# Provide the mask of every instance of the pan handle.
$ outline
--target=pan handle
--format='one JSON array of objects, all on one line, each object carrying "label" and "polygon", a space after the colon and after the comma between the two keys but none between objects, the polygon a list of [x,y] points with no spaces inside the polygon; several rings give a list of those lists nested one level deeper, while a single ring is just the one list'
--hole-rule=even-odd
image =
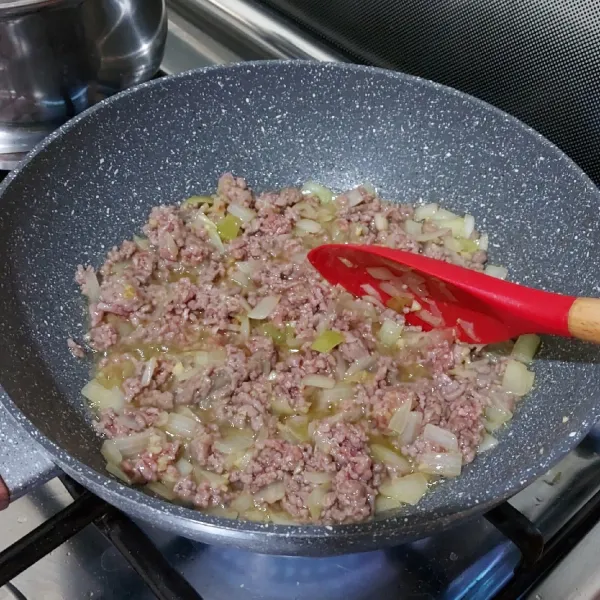
[{"label": "pan handle", "polygon": [[24,495],[37,486],[51,479],[58,474],[59,470],[39,445],[18,424],[5,408],[0,405],[0,510],[6,508],[10,502]]}]

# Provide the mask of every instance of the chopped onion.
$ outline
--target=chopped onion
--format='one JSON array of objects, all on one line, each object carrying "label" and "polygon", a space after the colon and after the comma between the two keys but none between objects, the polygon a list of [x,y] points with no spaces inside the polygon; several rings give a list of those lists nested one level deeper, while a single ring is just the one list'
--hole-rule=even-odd
[{"label": "chopped onion", "polygon": [[246,452],[239,458],[234,461],[233,463],[238,469],[243,470],[248,466],[254,455],[254,451],[251,449]]},{"label": "chopped onion", "polygon": [[194,477],[197,483],[202,483],[203,481],[207,481],[211,487],[217,489],[227,485],[227,479],[225,476],[206,470],[202,469],[198,467],[193,467],[193,473]]},{"label": "chopped onion", "polygon": [[493,431],[505,423],[512,419],[513,415],[511,411],[499,406],[489,406],[485,408],[486,424],[486,429],[489,431]]},{"label": "chopped onion", "polygon": [[140,250],[145,251],[149,249],[150,247],[150,243],[148,239],[140,236],[134,235],[133,240],[136,244]]},{"label": "chopped onion", "polygon": [[194,360],[194,364],[199,367],[212,365],[215,364],[222,364],[226,359],[227,355],[225,349],[217,349],[219,350],[207,351],[198,351],[193,353]]},{"label": "chopped onion", "polygon": [[205,214],[198,210],[194,218],[194,225],[202,227],[206,230],[208,235],[211,242],[221,253],[225,251],[225,248],[221,239],[218,232],[217,227],[214,222],[209,219]]},{"label": "chopped onion", "polygon": [[90,268],[85,272],[84,279],[84,285],[86,289],[88,299],[90,303],[94,303],[98,302],[100,295],[100,286],[95,272]]},{"label": "chopped onion", "polygon": [[255,509],[257,510],[250,510],[245,512],[242,516],[242,518],[253,521],[264,523],[270,521],[269,515],[267,511],[261,510]]},{"label": "chopped onion", "polygon": [[326,204],[331,203],[333,199],[333,195],[332,191],[328,188],[324,186],[313,181],[307,181],[303,186],[301,191],[303,195],[311,195],[315,196],[319,199],[322,204]]},{"label": "chopped onion", "polygon": [[488,433],[485,433],[477,449],[477,453],[479,454],[486,451],[491,449],[498,445],[498,440],[494,437]]},{"label": "chopped onion", "polygon": [[324,499],[328,492],[324,486],[317,486],[312,490],[307,499],[307,506],[311,515],[312,519],[318,519],[320,516],[322,511]]},{"label": "chopped onion", "polygon": [[441,221],[440,224],[445,228],[450,229],[454,237],[467,237],[464,235],[465,229],[465,219],[458,217],[450,219]]},{"label": "chopped onion", "polygon": [[502,386],[506,391],[519,396],[525,396],[531,389],[534,382],[534,373],[529,371],[523,363],[515,360],[509,360],[506,367],[502,382]]},{"label": "chopped onion", "polygon": [[523,363],[527,364],[531,363],[540,345],[540,337],[534,334],[527,334],[519,336],[511,352],[511,357]]},{"label": "chopped onion", "polygon": [[473,342],[479,342],[480,338],[475,334],[474,324],[471,322],[465,321],[459,318],[457,321],[457,325],[461,327],[466,334]]},{"label": "chopped onion", "polygon": [[367,369],[373,365],[376,361],[376,357],[369,355],[360,358],[355,361],[349,366],[344,378],[346,379],[359,372]]},{"label": "chopped onion", "polygon": [[320,394],[320,399],[322,403],[326,405],[344,400],[349,399],[354,397],[355,391],[351,386],[342,383],[337,385],[330,389],[324,389]]},{"label": "chopped onion", "polygon": [[403,433],[408,423],[408,418],[411,413],[411,401],[405,401],[396,409],[388,424],[388,428],[393,431],[399,435]]},{"label": "chopped onion", "polygon": [[326,484],[331,482],[333,478],[333,474],[328,472],[307,471],[309,472],[304,472],[304,479],[308,482],[312,483],[316,485],[321,485]]},{"label": "chopped onion", "polygon": [[157,357],[153,357],[146,362],[144,368],[140,382],[143,387],[147,387],[151,381],[157,366]]},{"label": "chopped onion", "polygon": [[310,219],[314,220],[318,220],[318,216],[319,214],[315,208],[309,203],[305,201],[303,201],[294,205],[294,210],[301,216]]},{"label": "chopped onion", "polygon": [[236,263],[237,268],[248,275],[252,276],[261,268],[262,264],[261,260],[254,259],[247,261],[240,261]]},{"label": "chopped onion", "polygon": [[229,505],[232,509],[237,511],[241,513],[251,509],[254,505],[253,499],[251,495],[247,493],[242,493],[232,500]]},{"label": "chopped onion", "polygon": [[173,370],[173,374],[177,381],[181,382],[186,381],[202,372],[202,369],[198,368],[192,368],[184,369],[182,364],[180,370],[178,367],[177,371]]},{"label": "chopped onion", "polygon": [[124,406],[124,396],[122,391],[117,387],[108,389],[101,385],[97,380],[93,379],[85,385],[81,391],[81,394],[90,401],[96,410],[101,411],[112,409],[119,414],[122,411]]},{"label": "chopped onion", "polygon": [[394,478],[382,484],[379,489],[379,493],[385,496],[393,498],[401,502],[413,505],[417,504],[427,491],[428,483],[427,479],[422,473],[413,473],[398,478]]},{"label": "chopped onion", "polygon": [[393,510],[398,508],[404,504],[402,501],[395,498],[387,497],[380,494],[376,497],[375,504],[375,511],[377,514]]},{"label": "chopped onion", "polygon": [[[401,297],[405,292],[394,284],[388,281],[384,281],[379,284],[380,290],[392,297]],[[412,302],[412,297],[411,300]]]},{"label": "chopped onion", "polygon": [[285,424],[289,431],[295,439],[294,441],[302,443],[310,441],[310,435],[308,432],[308,417],[300,415],[287,418]]},{"label": "chopped onion", "polygon": [[227,209],[230,214],[239,219],[244,223],[248,223],[253,220],[257,216],[255,211],[241,205],[232,203],[228,207]]},{"label": "chopped onion", "polygon": [[174,436],[179,436],[187,438],[192,438],[196,430],[198,424],[196,420],[186,416],[174,412],[169,414],[167,422],[164,428],[168,433]]},{"label": "chopped onion", "polygon": [[296,223],[296,227],[302,231],[314,234],[319,233],[322,229],[321,225],[317,222],[313,220],[309,219],[301,219]]},{"label": "chopped onion", "polygon": [[192,472],[193,468],[192,464],[187,460],[181,457],[175,464],[175,466],[179,472],[184,477],[188,475]]},{"label": "chopped onion", "polygon": [[408,234],[413,236],[417,236],[422,234],[422,224],[415,221],[409,219],[404,222],[404,229]]},{"label": "chopped onion", "polygon": [[245,430],[231,429],[222,439],[218,439],[213,443],[213,447],[224,454],[229,454],[246,450],[252,446],[254,442],[252,430]]},{"label": "chopped onion", "polygon": [[444,322],[443,318],[433,315],[430,311],[422,309],[418,312],[418,317],[433,327],[441,327],[445,326],[445,322]]},{"label": "chopped onion", "polygon": [[431,241],[446,235],[452,231],[449,229],[445,228],[443,229],[439,229],[435,231],[428,233],[424,233],[414,236],[416,241],[420,242],[424,242]]},{"label": "chopped onion", "polygon": [[302,251],[300,252],[295,253],[290,257],[290,261],[295,264],[302,264],[307,258],[308,251]]},{"label": "chopped onion", "polygon": [[377,195],[376,189],[375,187],[371,182],[365,181],[358,187],[361,187],[369,194],[373,196]]},{"label": "chopped onion", "polygon": [[311,386],[326,389],[332,389],[336,383],[334,379],[330,377],[322,375],[315,374],[304,377],[301,381],[301,386]]},{"label": "chopped onion", "polygon": [[248,340],[250,336],[250,323],[249,319],[247,315],[240,316],[240,334],[243,339]]},{"label": "chopped onion", "polygon": [[401,475],[410,473],[411,469],[410,463],[408,461],[405,457],[380,444],[371,444],[370,448],[373,458],[377,461],[392,469]]},{"label": "chopped onion", "polygon": [[418,470],[423,473],[448,477],[455,477],[460,475],[462,466],[462,455],[457,453],[442,453],[426,452],[419,457]]},{"label": "chopped onion", "polygon": [[300,526],[300,524],[292,518],[290,514],[282,511],[274,511],[272,510],[269,512],[271,521],[275,524],[281,525],[285,525]]},{"label": "chopped onion", "polygon": [[423,413],[416,411],[412,411],[407,415],[406,424],[400,436],[399,441],[402,446],[408,445],[414,442],[414,441],[418,436],[422,427],[423,417]]},{"label": "chopped onion", "polygon": [[425,440],[437,445],[450,452],[458,452],[458,441],[456,435],[450,431],[429,423],[424,426],[423,436]]},{"label": "chopped onion", "polygon": [[251,284],[251,280],[249,275],[239,269],[237,269],[230,275],[230,279],[235,283],[239,285],[244,288],[248,288]]},{"label": "chopped onion", "polygon": [[348,200],[349,207],[353,207],[358,205],[364,201],[365,199],[358,188],[356,188],[344,194]]},{"label": "chopped onion", "polygon": [[176,499],[177,495],[169,488],[162,483],[158,482],[150,482],[145,486],[151,491],[167,500],[172,501]]},{"label": "chopped onion", "polygon": [[285,441],[291,444],[299,444],[302,440],[298,438],[298,436],[293,432],[291,430],[288,426],[284,424],[279,422],[276,426],[279,433],[279,437],[280,437]]},{"label": "chopped onion", "polygon": [[[187,406],[183,405],[182,405],[175,407],[175,413],[183,415],[194,420],[199,420],[197,415]],[[168,419],[168,413],[164,413],[167,415],[165,419],[165,425]]]},{"label": "chopped onion", "polygon": [[446,237],[442,240],[445,247],[455,252],[462,252],[462,245],[458,238],[450,237]]},{"label": "chopped onion", "polygon": [[259,490],[254,496],[255,500],[262,503],[272,504],[284,498],[285,494],[285,484],[281,481],[276,481]]},{"label": "chopped onion", "polygon": [[279,397],[274,397],[271,402],[271,409],[274,414],[279,415],[293,415],[295,411],[291,408],[287,399]]},{"label": "chopped onion", "polygon": [[473,216],[467,213],[464,218],[464,238],[469,239],[473,233],[475,228],[475,220]]},{"label": "chopped onion", "polygon": [[311,345],[311,349],[321,353],[328,353],[341,343],[345,342],[345,336],[341,332],[333,330],[323,330],[318,336]]},{"label": "chopped onion", "polygon": [[391,280],[394,278],[394,274],[390,272],[388,268],[382,267],[370,267],[366,269],[369,274],[376,279],[381,280]]},{"label": "chopped onion", "polygon": [[489,237],[487,233],[483,233],[485,234],[482,234],[477,242],[478,248],[483,251],[487,251],[489,246]]},{"label": "chopped onion", "polygon": [[175,378],[179,379],[179,378],[185,371],[185,369],[181,361],[178,361],[174,366],[172,369],[172,373]]},{"label": "chopped onion", "polygon": [[356,265],[349,260],[343,257],[339,257],[338,260],[347,267],[350,268],[354,268]]},{"label": "chopped onion", "polygon": [[188,198],[182,202],[182,207],[189,208],[198,208],[202,204],[213,204],[213,198],[210,196],[200,196],[196,195]]},{"label": "chopped onion", "polygon": [[388,229],[389,225],[388,221],[384,214],[380,213],[376,213],[374,219],[375,228],[379,231],[385,231]]},{"label": "chopped onion", "polygon": [[382,299],[380,294],[374,287],[369,284],[363,284],[359,287],[368,295],[374,298],[381,303]]},{"label": "chopped onion", "polygon": [[146,430],[139,433],[132,434],[126,437],[120,438],[116,438],[109,440],[105,440],[103,444],[103,448],[108,447],[109,444],[113,445],[115,449],[119,451],[123,458],[130,458],[138,455],[146,449],[151,438],[155,434],[150,430]]},{"label": "chopped onion", "polygon": [[437,213],[439,208],[438,204],[434,203],[431,203],[420,206],[416,208],[413,216],[415,221],[419,222],[423,221],[432,217]]},{"label": "chopped onion", "polygon": [[403,325],[400,324],[389,319],[385,319],[377,335],[378,339],[384,346],[391,347],[395,346],[400,338],[403,330]]},{"label": "chopped onion", "polygon": [[123,457],[120,451],[117,447],[113,440],[105,440],[102,445],[100,450],[102,455],[109,464],[120,465],[123,459]]},{"label": "chopped onion", "polygon": [[127,484],[130,485],[132,484],[132,481],[126,473],[117,465],[113,463],[108,463],[106,466],[106,470],[113,475]]},{"label": "chopped onion", "polygon": [[238,512],[230,510],[222,506],[216,506],[205,509],[206,513],[213,516],[230,519],[237,519],[238,515]]},{"label": "chopped onion", "polygon": [[501,279],[505,279],[508,275],[508,271],[505,267],[493,265],[487,265],[484,270],[484,273],[490,276],[495,277]]},{"label": "chopped onion", "polygon": [[443,208],[439,208],[436,212],[431,218],[431,220],[436,221],[453,220],[459,218],[457,214]]},{"label": "chopped onion", "polygon": [[268,318],[270,314],[274,311],[280,300],[280,296],[268,296],[261,299],[255,307],[248,313],[248,317],[252,319],[261,320]]}]

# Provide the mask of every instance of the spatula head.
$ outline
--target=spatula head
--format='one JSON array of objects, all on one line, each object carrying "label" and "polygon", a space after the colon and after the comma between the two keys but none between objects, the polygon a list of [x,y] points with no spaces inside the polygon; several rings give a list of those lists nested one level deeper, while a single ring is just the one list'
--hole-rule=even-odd
[{"label": "spatula head", "polygon": [[426,331],[433,329],[453,328],[457,339],[468,343],[485,344],[500,342],[528,332],[532,333],[540,331],[538,326],[522,315],[524,305],[530,305],[528,293],[541,294],[547,293],[514,284],[468,269],[412,253],[375,246],[331,244],[318,247],[309,252],[308,258],[315,268],[332,284],[338,284],[357,297],[374,296],[386,306],[405,314],[407,323],[420,326]]}]

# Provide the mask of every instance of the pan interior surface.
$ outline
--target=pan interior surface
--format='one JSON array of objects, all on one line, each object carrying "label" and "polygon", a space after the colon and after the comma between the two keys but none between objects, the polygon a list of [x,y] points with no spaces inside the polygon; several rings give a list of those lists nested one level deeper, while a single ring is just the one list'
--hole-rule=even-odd
[{"label": "pan interior surface", "polygon": [[151,206],[178,202],[191,195],[214,190],[218,176],[227,171],[244,177],[257,192],[314,179],[339,191],[369,180],[384,198],[405,202],[440,202],[447,209],[474,214],[478,228],[490,234],[490,262],[507,266],[513,281],[574,295],[599,295],[595,259],[600,251],[599,194],[584,174],[552,145],[514,119],[474,99],[430,82],[376,69],[328,64],[268,62],[202,70],[140,86],[98,105],[51,136],[3,186],[0,201],[0,328],[4,347],[0,371],[5,403],[16,415],[19,408],[29,431],[40,430],[39,440],[68,472],[136,516],[162,515],[174,531],[200,539],[221,541],[264,551],[281,551],[263,540],[265,532],[291,536],[299,552],[314,553],[305,546],[318,540],[323,554],[351,548],[351,539],[372,546],[423,536],[462,517],[492,506],[550,467],[591,427],[599,413],[595,392],[600,380],[599,349],[567,340],[547,339],[535,365],[536,385],[499,438],[500,444],[467,467],[459,479],[438,484],[418,505],[372,523],[334,528],[265,527],[245,522],[229,523],[155,500],[104,477],[99,445],[79,393],[90,374],[90,365],[72,358],[65,343],[68,336],[81,337],[86,327],[85,307],[73,278],[77,263],[100,264],[106,251],[139,230]]}]

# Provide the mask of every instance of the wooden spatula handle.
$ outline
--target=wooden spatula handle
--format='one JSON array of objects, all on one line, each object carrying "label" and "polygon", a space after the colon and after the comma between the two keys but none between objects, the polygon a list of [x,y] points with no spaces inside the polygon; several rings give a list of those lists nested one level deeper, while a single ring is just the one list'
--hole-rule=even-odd
[{"label": "wooden spatula handle", "polygon": [[600,299],[594,298],[577,298],[573,303],[568,314],[568,329],[572,336],[583,340],[600,343]]}]

